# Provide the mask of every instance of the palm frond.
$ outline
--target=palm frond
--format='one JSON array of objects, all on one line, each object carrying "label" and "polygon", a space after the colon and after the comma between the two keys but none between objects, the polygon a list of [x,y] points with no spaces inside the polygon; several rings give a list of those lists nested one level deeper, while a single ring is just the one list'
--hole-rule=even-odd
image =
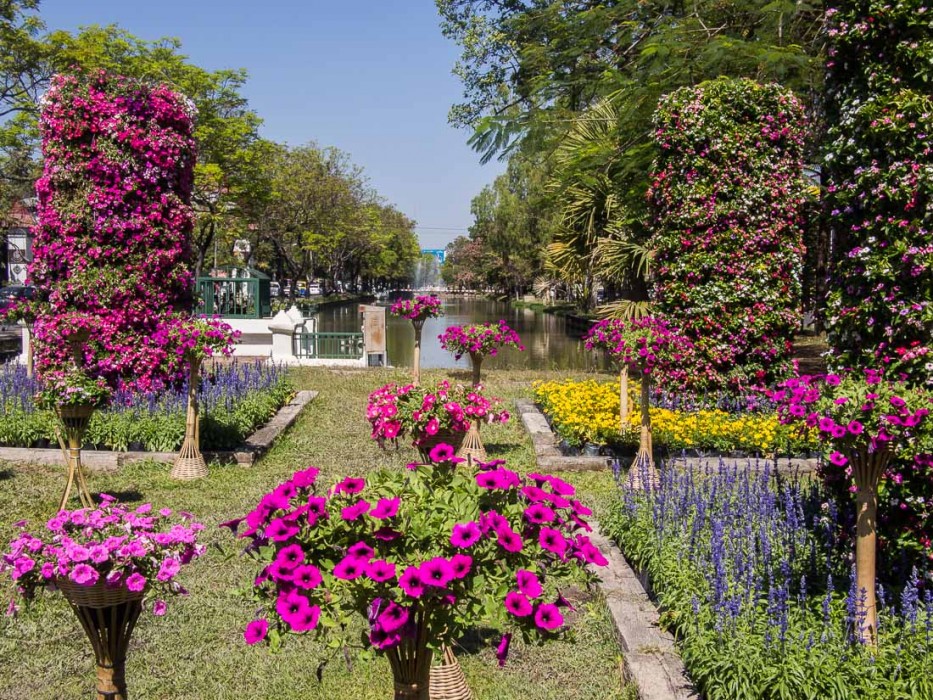
[{"label": "palm frond", "polygon": [[642,318],[651,314],[653,309],[651,302],[647,301],[637,301],[626,299],[622,299],[601,306],[597,308],[597,315],[601,318],[608,318],[629,320]]}]

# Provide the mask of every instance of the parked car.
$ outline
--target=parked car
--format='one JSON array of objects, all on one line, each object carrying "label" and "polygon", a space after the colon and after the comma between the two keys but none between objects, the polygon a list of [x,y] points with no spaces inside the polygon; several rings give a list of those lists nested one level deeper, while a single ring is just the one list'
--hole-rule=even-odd
[{"label": "parked car", "polygon": [[270,284],[270,294],[272,298],[277,298],[281,296],[282,292],[280,284],[276,281],[272,281]]},{"label": "parked car", "polygon": [[317,283],[313,283],[308,286],[308,296],[316,296],[322,293],[321,285]]},{"label": "parked car", "polygon": [[3,312],[20,300],[29,300],[34,298],[35,294],[35,288],[31,286],[17,285],[11,285],[11,286],[0,288],[0,312]]}]

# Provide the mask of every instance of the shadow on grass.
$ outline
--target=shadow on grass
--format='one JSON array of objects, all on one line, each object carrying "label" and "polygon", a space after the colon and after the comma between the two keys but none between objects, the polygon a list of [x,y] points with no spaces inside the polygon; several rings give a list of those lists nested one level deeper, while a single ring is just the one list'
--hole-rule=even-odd
[{"label": "shadow on grass", "polygon": [[455,651],[459,654],[468,654],[472,655],[480,653],[491,645],[497,643],[501,636],[501,632],[492,628],[481,627],[468,630],[455,644]]},{"label": "shadow on grass", "polygon": [[507,454],[515,449],[515,445],[511,443],[485,442],[482,444],[486,450],[487,454],[491,457],[495,455]]},{"label": "shadow on grass", "polygon": [[101,502],[100,495],[105,494],[114,498],[119,502],[124,504],[139,503],[143,501],[144,495],[137,489],[132,488],[120,491],[104,491],[92,493],[92,496],[95,502]]},{"label": "shadow on grass", "polygon": [[0,469],[0,481],[10,480],[10,479],[14,478],[14,474],[13,470],[9,469]]}]

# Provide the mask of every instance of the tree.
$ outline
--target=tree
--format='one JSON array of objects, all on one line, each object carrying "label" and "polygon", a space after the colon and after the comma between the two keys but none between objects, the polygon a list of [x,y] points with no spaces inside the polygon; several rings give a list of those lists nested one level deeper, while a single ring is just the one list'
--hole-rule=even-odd
[{"label": "tree", "polygon": [[445,261],[441,269],[441,275],[443,280],[448,287],[461,290],[480,291],[486,288],[488,284],[488,272],[493,263],[491,254],[483,245],[481,241],[472,239],[466,236],[458,236],[447,247],[445,253]]}]

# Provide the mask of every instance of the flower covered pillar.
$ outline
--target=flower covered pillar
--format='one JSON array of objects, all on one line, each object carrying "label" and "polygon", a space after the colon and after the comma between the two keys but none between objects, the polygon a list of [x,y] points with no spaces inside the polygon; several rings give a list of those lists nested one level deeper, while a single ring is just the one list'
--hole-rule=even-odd
[{"label": "flower covered pillar", "polygon": [[394,316],[411,319],[414,331],[413,382],[416,386],[420,384],[421,345],[423,325],[430,318],[435,318],[443,314],[441,300],[435,296],[418,296],[413,300],[399,300],[391,306],[390,313]]},{"label": "flower covered pillar", "polygon": [[[769,395],[777,402],[782,423],[801,422],[810,429],[818,432],[829,453],[826,471],[843,470],[849,484],[854,482],[856,493],[856,583],[860,618],[856,634],[864,644],[877,644],[876,564],[877,550],[877,520],[879,484],[890,462],[902,451],[914,455],[922,448],[923,424],[927,421],[933,399],[928,391],[909,388],[901,383],[885,379],[880,371],[868,369],[861,372],[853,370],[821,377],[805,376],[787,381]],[[918,461],[917,468],[925,468]]]}]

